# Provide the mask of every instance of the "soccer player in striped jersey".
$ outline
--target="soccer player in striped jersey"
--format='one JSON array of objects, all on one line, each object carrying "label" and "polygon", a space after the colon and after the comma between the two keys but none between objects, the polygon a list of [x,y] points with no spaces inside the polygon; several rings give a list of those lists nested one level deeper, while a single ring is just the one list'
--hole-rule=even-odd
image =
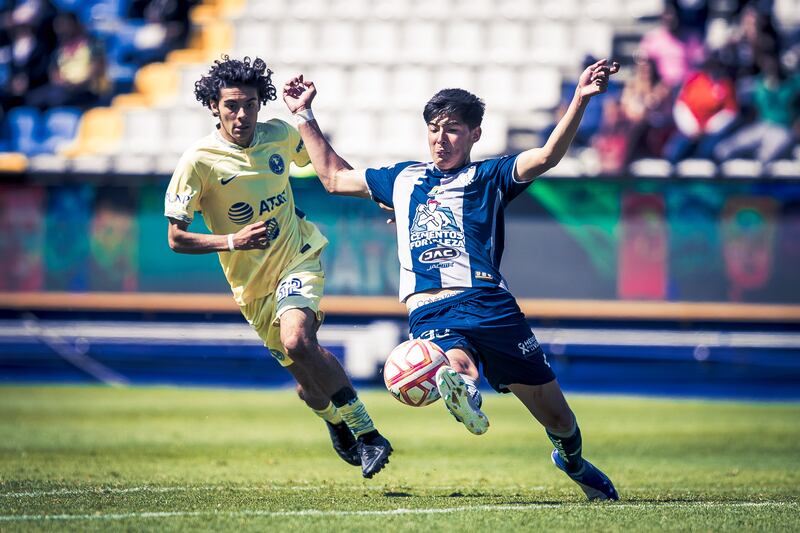
[{"label": "soccer player in striped jersey", "polygon": [[423,110],[432,162],[404,162],[384,168],[355,169],[334,151],[322,133],[310,107],[317,91],[313,83],[298,76],[288,81],[283,88],[284,100],[297,119],[299,130],[321,182],[330,193],[367,198],[394,209],[401,269],[399,295],[408,308],[411,337],[432,340],[445,351],[451,364],[437,372],[437,384],[448,410],[475,435],[486,432],[490,422],[480,408],[481,400],[475,384],[479,377],[478,364],[495,391],[515,394],[542,425],[555,448],[551,456],[554,463],[581,487],[589,499],[619,499],[610,479],[582,456],[582,441],[579,427],[543,352],[507,286],[499,268],[504,243],[503,210],[507,204],[533,182],[535,178],[558,163],[566,153],[592,96],[606,91],[609,77],[619,70],[619,65],[602,59],[583,70],[568,109],[544,145],[515,155],[473,162],[469,156],[473,145],[480,139],[484,105],[479,98],[461,89],[444,89],[432,97]]},{"label": "soccer player in striped jersey", "polygon": [[[223,56],[195,85],[195,97],[219,119],[215,130],[195,143],[183,154],[167,188],[165,199],[169,246],[178,253],[196,254],[216,252],[243,315],[258,333],[270,353],[297,380],[299,397],[326,422],[335,451],[349,464],[361,466],[363,476],[370,478],[384,467],[393,448],[377,430],[339,361],[318,343],[316,333],[324,317],[319,307],[325,281],[319,256],[328,241],[295,205],[289,179],[289,163],[305,166],[310,161],[297,129],[280,120],[256,121],[261,105],[276,99],[277,92],[271,80],[272,72],[260,58],[239,60]],[[191,233],[189,225],[198,210],[212,234]]]}]

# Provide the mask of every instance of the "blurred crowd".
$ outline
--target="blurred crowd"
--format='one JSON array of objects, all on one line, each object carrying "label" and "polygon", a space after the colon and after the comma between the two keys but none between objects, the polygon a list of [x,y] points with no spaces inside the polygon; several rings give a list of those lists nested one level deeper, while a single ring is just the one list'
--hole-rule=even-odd
[{"label": "blurred crowd", "polygon": [[184,44],[188,31],[188,15],[192,0],[30,0],[0,0],[0,110],[4,112],[16,106],[29,106],[44,109],[61,106],[72,106],[81,109],[107,103],[113,93],[128,89],[132,78],[125,80],[124,67],[129,65],[131,72],[144,63],[161,59],[168,51]]},{"label": "blurred crowd", "polygon": [[704,0],[667,0],[659,25],[645,33],[638,45],[631,72],[623,86],[604,97],[596,130],[583,142],[596,148],[603,174],[618,174],[636,159],[663,158],[674,164],[688,158],[708,159],[720,163],[735,158],[755,159],[764,164],[783,158],[791,158],[800,136],[800,36],[796,31],[780,31],[774,19],[772,1],[754,0],[733,2],[729,20],[719,17],[709,20],[709,3]]}]

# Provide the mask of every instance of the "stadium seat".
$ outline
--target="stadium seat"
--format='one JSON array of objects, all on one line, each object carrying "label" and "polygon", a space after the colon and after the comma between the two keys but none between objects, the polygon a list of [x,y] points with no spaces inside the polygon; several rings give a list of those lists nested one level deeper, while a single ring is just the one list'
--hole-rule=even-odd
[{"label": "stadium seat", "polygon": [[796,179],[800,174],[800,160],[778,160],[767,164],[767,174],[773,178],[786,179]]},{"label": "stadium seat", "polygon": [[178,90],[180,82],[178,72],[174,66],[166,63],[151,63],[140,68],[137,73],[135,81],[135,87],[139,94],[144,95],[149,105],[164,105],[173,103],[179,100]]},{"label": "stadium seat", "polygon": [[153,154],[163,149],[165,140],[163,136],[166,126],[163,113],[153,109],[141,108],[126,110],[123,116],[124,124],[125,153],[132,154]]},{"label": "stadium seat", "polygon": [[519,99],[510,92],[515,88],[519,86],[517,80],[517,69],[506,66],[496,65],[478,69],[478,94],[484,101],[488,109],[494,111],[511,111],[515,109],[519,109]]},{"label": "stadium seat", "polygon": [[631,174],[636,177],[657,178],[669,178],[673,173],[673,165],[668,161],[664,159],[649,158],[645,158],[631,162],[628,169]]},{"label": "stadium seat", "polygon": [[590,56],[596,58],[606,58],[610,57],[612,53],[613,31],[610,23],[593,20],[584,20],[577,25],[574,30],[574,48],[579,58]]},{"label": "stadium seat", "polygon": [[401,38],[396,61],[426,64],[441,64],[442,44],[440,26],[437,22],[426,20],[416,20],[402,25]]},{"label": "stadium seat", "polygon": [[378,142],[377,151],[388,160],[410,160],[427,161],[429,157],[426,138],[426,128],[420,112],[407,111],[389,111],[380,115],[378,131],[393,133],[389,135],[381,135],[376,139],[371,141],[373,145]]},{"label": "stadium seat", "polygon": [[[345,70],[336,66],[326,65],[316,68],[307,74],[308,79],[314,82],[319,92],[314,101],[314,110],[335,109],[339,109],[344,101],[348,99],[348,77]],[[289,76],[284,76],[288,79]]]},{"label": "stadium seat", "polygon": [[686,159],[675,164],[675,168],[676,176],[684,178],[714,178],[717,174],[717,166],[713,161],[705,159]]},{"label": "stadium seat", "polygon": [[77,134],[81,113],[79,109],[67,107],[56,107],[47,111],[44,116],[44,124],[43,147],[46,152],[55,153],[62,147],[72,142]]},{"label": "stadium seat", "polygon": [[[561,76],[557,70],[553,68],[541,67],[534,66],[523,70],[520,74],[518,83],[520,100],[519,105],[524,109],[530,110],[551,109],[555,108],[559,103],[561,96]],[[574,85],[572,89],[574,92]]]},{"label": "stadium seat", "polygon": [[317,26],[314,22],[293,20],[285,22],[278,27],[278,40],[275,52],[276,57],[280,57],[284,61],[296,63],[299,62],[309,62],[318,59],[317,55],[318,51],[318,39]]},{"label": "stadium seat", "polygon": [[336,64],[341,64],[358,63],[361,50],[358,40],[358,36],[356,23],[349,21],[327,21],[319,24],[316,32],[319,38],[319,50],[318,55],[323,61]]},{"label": "stadium seat", "polygon": [[444,28],[444,51],[445,57],[448,61],[460,64],[479,64],[484,63],[486,59],[484,56],[486,48],[485,30],[483,22],[462,20],[446,24]]},{"label": "stadium seat", "polygon": [[42,129],[42,118],[38,109],[30,107],[19,107],[9,110],[7,119],[11,134],[11,147],[12,151],[22,153],[28,155],[35,155],[43,152],[41,131]]},{"label": "stadium seat", "polygon": [[742,159],[731,159],[721,163],[719,170],[723,177],[730,178],[755,178],[763,175],[764,169],[762,163],[756,160]]},{"label": "stadium seat", "polygon": [[582,14],[582,3],[577,0],[542,0],[540,11],[539,13],[549,18],[571,21],[577,20]]},{"label": "stadium seat", "polygon": [[346,158],[351,155],[359,155],[363,154],[375,145],[375,140],[379,137],[374,115],[368,111],[354,111],[352,112],[343,112],[335,123],[335,130],[333,133],[333,143],[339,153],[340,153]]},{"label": "stadium seat", "polygon": [[487,61],[492,64],[511,64],[515,65],[531,61],[527,37],[529,30],[525,23],[519,20],[495,20],[489,25],[486,55]]},{"label": "stadium seat", "polygon": [[382,64],[391,63],[395,63],[399,48],[400,31],[399,28],[400,24],[394,21],[373,21],[362,24],[360,31],[360,56],[363,61]]},{"label": "stadium seat", "polygon": [[568,25],[560,21],[543,20],[536,23],[534,28],[531,32],[531,43],[530,56],[536,58],[537,61],[557,66],[566,65],[575,65],[580,59],[574,48],[574,43],[571,39]]},{"label": "stadium seat", "polygon": [[78,135],[73,143],[61,149],[62,154],[68,157],[75,157],[92,154],[114,153],[119,149],[123,131],[123,126],[121,114],[119,110],[107,107],[91,108],[83,114],[78,130]]},{"label": "stadium seat", "polygon": [[473,160],[480,160],[485,158],[505,154],[508,142],[508,123],[505,115],[498,113],[487,111],[483,122],[481,139],[474,145],[472,154]]},{"label": "stadium seat", "polygon": [[404,65],[396,68],[390,73],[390,93],[388,98],[392,103],[392,107],[398,109],[411,109],[419,114],[428,100],[434,94],[430,69],[416,65]]},{"label": "stadium seat", "polygon": [[434,92],[446,88],[461,88],[474,93],[480,96],[474,69],[467,66],[448,65],[441,68],[434,69]]},{"label": "stadium seat", "polygon": [[381,66],[363,65],[355,68],[352,73],[351,77],[349,94],[350,100],[350,105],[363,109],[379,109],[386,106],[387,104],[385,95],[389,94],[390,87],[387,70]]},{"label": "stadium seat", "polygon": [[167,120],[164,147],[164,151],[176,154],[180,154],[200,138],[212,132],[215,122],[209,110],[201,108],[197,103],[194,108],[184,109],[178,108],[170,111]]},{"label": "stadium seat", "polygon": [[251,57],[263,55],[266,51],[274,49],[275,45],[273,41],[274,34],[271,30],[274,26],[267,22],[263,21],[251,21],[253,20],[237,24],[235,35],[235,55],[238,57],[249,56]]}]

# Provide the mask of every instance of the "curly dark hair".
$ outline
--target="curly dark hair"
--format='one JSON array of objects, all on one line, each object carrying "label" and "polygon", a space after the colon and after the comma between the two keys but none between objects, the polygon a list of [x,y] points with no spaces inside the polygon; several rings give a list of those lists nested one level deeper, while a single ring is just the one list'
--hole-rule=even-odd
[{"label": "curly dark hair", "polygon": [[427,124],[443,115],[448,115],[457,117],[461,120],[471,129],[480,126],[482,122],[485,106],[484,102],[472,93],[462,89],[451,88],[441,90],[434,95],[426,104],[423,112],[423,116]]},{"label": "curly dark hair", "polygon": [[258,58],[252,59],[246,55],[242,60],[232,59],[227,55],[223,55],[220,60],[215,60],[207,75],[202,76],[195,84],[195,98],[206,107],[210,107],[210,102],[219,100],[219,89],[235,86],[243,86],[256,87],[260,104],[265,104],[269,101],[277,99],[277,92],[271,78],[273,73],[262,59]]}]

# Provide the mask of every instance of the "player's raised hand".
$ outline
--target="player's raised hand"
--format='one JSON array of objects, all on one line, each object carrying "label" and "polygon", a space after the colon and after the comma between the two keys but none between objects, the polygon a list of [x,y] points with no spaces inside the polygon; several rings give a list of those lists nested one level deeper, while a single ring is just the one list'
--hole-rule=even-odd
[{"label": "player's raised hand", "polygon": [[265,221],[259,221],[246,226],[233,235],[234,249],[239,250],[266,249],[270,244],[269,229]]},{"label": "player's raised hand", "polygon": [[311,108],[311,104],[317,92],[313,82],[304,80],[302,74],[292,78],[286,82],[283,88],[283,98],[287,106],[292,113]]},{"label": "player's raised hand", "polygon": [[605,59],[602,59],[587,67],[580,76],[577,89],[582,97],[590,97],[605,92],[607,89],[610,76],[619,72],[619,63]]}]

